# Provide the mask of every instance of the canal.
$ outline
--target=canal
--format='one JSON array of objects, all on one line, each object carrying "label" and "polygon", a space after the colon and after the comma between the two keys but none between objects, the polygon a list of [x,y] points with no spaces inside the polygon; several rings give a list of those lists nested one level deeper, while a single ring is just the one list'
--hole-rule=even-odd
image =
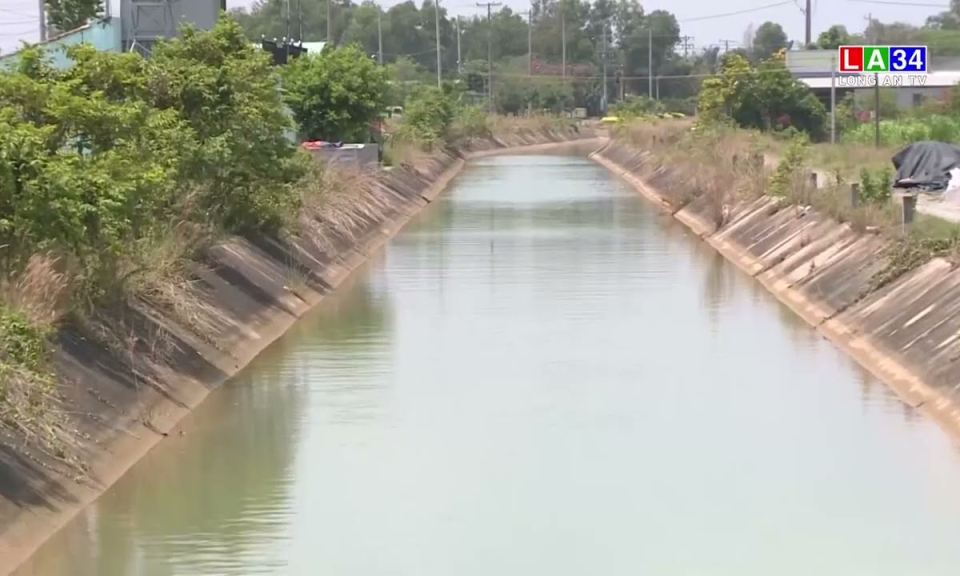
[{"label": "canal", "polygon": [[960,463],[957,450],[937,427],[912,411],[720,256],[588,159],[550,155],[494,157],[472,163],[451,188],[394,239],[385,251],[240,374],[208,398],[182,425],[103,496],[42,548],[20,575],[240,575],[263,574],[460,576],[521,575],[956,575],[960,569]]}]

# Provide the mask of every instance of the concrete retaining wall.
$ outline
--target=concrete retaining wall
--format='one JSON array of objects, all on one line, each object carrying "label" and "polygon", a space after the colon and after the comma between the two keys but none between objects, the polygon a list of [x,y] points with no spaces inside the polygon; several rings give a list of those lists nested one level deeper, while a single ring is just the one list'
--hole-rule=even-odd
[{"label": "concrete retaining wall", "polygon": [[[867,369],[890,385],[905,402],[938,421],[955,439],[960,439],[960,410],[956,404],[960,378],[960,270],[941,258],[933,260],[878,289],[875,274],[886,267],[888,241],[878,235],[857,233],[847,224],[838,223],[815,212],[807,212],[766,197],[735,205],[721,226],[717,225],[703,201],[695,201],[675,212],[674,216],[769,289],[776,296]],[[646,197],[674,213],[665,197],[656,190],[656,182],[664,184],[673,177],[670,170],[655,166],[651,155],[615,141],[591,156],[624,178]]]},{"label": "concrete retaining wall", "polygon": [[375,170],[379,163],[378,148],[376,144],[345,144],[340,148],[322,148],[310,151],[313,158],[320,162],[341,167],[364,170]]},{"label": "concrete retaining wall", "polygon": [[[6,443],[0,444],[0,574],[13,570],[55,531],[117,479],[156,443],[173,430],[177,422],[221,382],[239,370],[348,276],[422,208],[436,197],[459,171],[467,158],[480,154],[542,150],[570,141],[582,142],[594,135],[573,130],[530,132],[499,139],[466,142],[450,150],[437,152],[413,164],[380,173],[356,191],[356,205],[377,206],[379,217],[358,209],[355,228],[324,235],[331,226],[320,218],[307,224],[299,236],[291,238],[232,238],[211,249],[194,267],[195,282],[207,311],[191,325],[172,320],[166,309],[143,302],[132,303],[113,316],[129,334],[119,349],[102,340],[90,326],[70,326],[61,330],[56,356],[64,378],[61,387],[76,430],[83,439],[76,448],[89,468],[79,477],[52,460],[24,455]],[[601,144],[593,139],[590,150]]]}]

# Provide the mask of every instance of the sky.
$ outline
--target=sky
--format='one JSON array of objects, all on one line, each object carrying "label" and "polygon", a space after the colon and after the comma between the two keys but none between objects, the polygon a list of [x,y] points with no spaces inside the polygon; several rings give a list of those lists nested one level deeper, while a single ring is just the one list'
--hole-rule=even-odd
[{"label": "sky", "polygon": [[[803,40],[804,30],[804,17],[800,9],[805,0],[724,0],[720,1],[700,0],[649,0],[640,2],[646,11],[661,9],[669,10],[680,20],[681,34],[690,36],[689,42],[697,49],[730,41],[731,48],[742,42],[749,25],[756,27],[767,20],[781,23],[790,39]],[[884,22],[899,21],[921,25],[928,16],[947,8],[948,0],[883,0],[876,3],[862,0],[813,0],[812,20],[813,38],[821,31],[834,24],[842,24],[852,31],[863,31],[868,13]],[[38,0],[0,0],[0,52],[5,53],[16,49],[21,40],[34,41],[38,39]],[[451,14],[467,15],[480,13],[475,3],[464,0],[439,0]],[[521,10],[529,8],[529,0],[503,0],[505,5]],[[228,7],[249,7],[255,0],[228,0]],[[381,0],[384,7],[395,4],[398,0]],[[113,0],[115,13],[120,0]],[[902,5],[913,2],[924,6]]]}]

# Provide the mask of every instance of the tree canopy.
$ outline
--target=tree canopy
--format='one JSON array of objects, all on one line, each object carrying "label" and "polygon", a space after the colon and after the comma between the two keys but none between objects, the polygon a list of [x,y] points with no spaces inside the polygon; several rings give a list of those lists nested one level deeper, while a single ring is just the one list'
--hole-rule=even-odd
[{"label": "tree canopy", "polygon": [[369,133],[368,124],[380,115],[386,104],[387,86],[387,71],[367,57],[357,45],[350,45],[325,51],[317,55],[308,55],[295,60],[284,69],[283,76],[287,100],[299,125],[301,136],[310,140],[349,141],[364,141]]},{"label": "tree canopy", "polygon": [[46,17],[48,25],[59,31],[68,31],[82,26],[103,11],[103,0],[45,0]]}]

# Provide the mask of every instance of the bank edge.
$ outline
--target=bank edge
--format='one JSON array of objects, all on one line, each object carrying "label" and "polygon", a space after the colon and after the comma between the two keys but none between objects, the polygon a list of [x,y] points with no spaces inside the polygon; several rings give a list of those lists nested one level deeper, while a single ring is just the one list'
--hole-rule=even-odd
[{"label": "bank edge", "polygon": [[706,199],[696,200],[678,210],[651,184],[656,179],[671,178],[669,170],[660,169],[650,152],[638,150],[623,142],[613,140],[590,157],[619,176],[650,201],[656,203],[761,284],[840,349],[894,390],[903,402],[933,418],[955,441],[960,441],[960,409],[955,396],[960,384],[960,269],[937,257],[880,289],[871,289],[874,275],[885,268],[887,240],[875,234],[859,233],[847,225],[800,207],[786,205],[769,196],[734,205],[720,228],[715,225]]},{"label": "bank edge", "polygon": [[[204,338],[160,316],[158,310],[141,311],[176,335],[181,365],[172,367],[162,389],[140,389],[117,373],[115,361],[105,358],[103,349],[67,329],[60,332],[56,354],[62,372],[71,375],[69,399],[93,416],[94,423],[84,423],[90,436],[82,454],[90,469],[79,483],[9,453],[0,452],[0,575],[18,569],[41,545],[122,476],[222,382],[237,373],[361,266],[409,221],[437,197],[460,172],[467,160],[494,154],[550,152],[568,146],[585,156],[605,143],[591,128],[527,130],[500,137],[464,140],[411,164],[377,173],[373,190],[389,203],[385,218],[357,231],[356,241],[346,241],[327,254],[306,242],[232,238],[210,250],[207,266],[197,268],[196,277],[210,289],[212,303],[225,318],[219,334]],[[294,291],[287,285],[291,264],[309,276],[308,286]],[[141,423],[140,413],[149,413],[149,427]]]}]

